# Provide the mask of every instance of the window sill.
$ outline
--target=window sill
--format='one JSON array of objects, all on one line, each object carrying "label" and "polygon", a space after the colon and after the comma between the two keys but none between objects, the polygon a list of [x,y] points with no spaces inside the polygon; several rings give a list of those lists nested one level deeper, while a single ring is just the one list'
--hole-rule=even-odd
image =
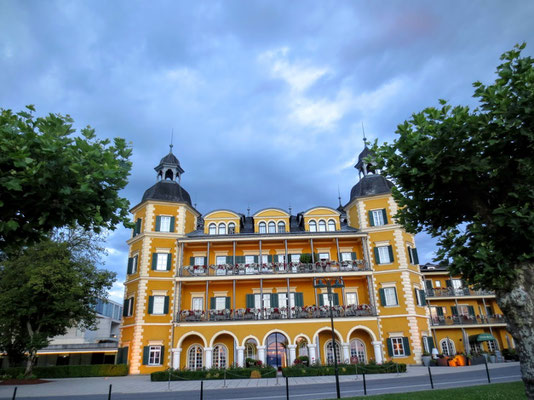
[{"label": "window sill", "polygon": [[393,305],[387,305],[381,307],[388,308],[396,308],[401,307],[397,304]]}]

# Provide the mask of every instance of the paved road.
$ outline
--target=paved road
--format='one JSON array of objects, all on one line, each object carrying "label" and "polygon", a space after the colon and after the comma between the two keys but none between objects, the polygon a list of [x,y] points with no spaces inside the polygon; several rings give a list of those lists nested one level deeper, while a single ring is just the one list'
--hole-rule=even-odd
[{"label": "paved road", "polygon": [[[279,378],[280,386],[232,388],[222,388],[204,391],[204,400],[237,400],[286,399],[285,379]],[[395,393],[425,390],[430,389],[429,376],[403,376],[395,377],[390,377],[386,379],[367,379],[367,394]],[[457,372],[440,373],[444,368],[433,368],[433,375],[435,388],[447,388],[487,384],[486,370],[464,370]],[[334,376],[330,383],[301,385],[292,385],[289,379],[290,399],[324,399],[335,398],[336,394]],[[156,400],[188,400],[201,398],[199,390],[192,391],[172,391],[152,393],[112,393],[112,400]],[[490,370],[492,383],[500,383],[520,380],[520,372],[518,364]],[[363,395],[363,382],[361,376],[356,380],[341,382],[341,397]],[[96,395],[38,397],[43,400],[107,400],[107,393]],[[17,400],[33,400],[37,397],[21,397],[17,396]],[[11,396],[1,398],[10,399]]]}]

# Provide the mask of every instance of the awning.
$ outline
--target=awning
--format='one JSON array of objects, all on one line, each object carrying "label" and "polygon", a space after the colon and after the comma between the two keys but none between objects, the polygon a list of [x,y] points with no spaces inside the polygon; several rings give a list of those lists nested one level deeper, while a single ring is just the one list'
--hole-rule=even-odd
[{"label": "awning", "polygon": [[481,333],[481,334],[469,336],[469,342],[477,342],[490,341],[497,340],[491,334],[487,333]]}]

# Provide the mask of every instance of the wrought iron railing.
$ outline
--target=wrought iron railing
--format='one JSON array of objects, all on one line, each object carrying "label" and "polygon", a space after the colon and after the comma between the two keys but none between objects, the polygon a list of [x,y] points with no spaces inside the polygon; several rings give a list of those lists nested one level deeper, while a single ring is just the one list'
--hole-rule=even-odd
[{"label": "wrought iron railing", "polygon": [[204,266],[198,265],[193,265],[183,266],[180,272],[181,276],[188,277],[217,276],[251,275],[274,274],[291,274],[312,273],[345,272],[370,271],[370,266],[363,260],[357,260],[353,261],[348,261],[339,263],[334,261],[310,263],[272,263],[258,264],[254,263],[250,264],[229,264]]},{"label": "wrought iron railing", "polygon": [[[209,310],[206,314],[204,311],[184,310],[179,313],[178,317],[179,321],[186,322],[217,321],[232,321],[241,320],[245,321],[262,320],[295,319],[303,319],[326,318],[330,318],[330,310],[329,306],[312,306],[300,307],[296,306],[289,309],[285,307],[257,308],[242,308],[234,310],[229,309],[217,310]],[[360,305],[338,306],[332,306],[332,313],[335,318],[362,317],[377,316],[375,307],[365,304]]]},{"label": "wrought iron railing", "polygon": [[485,316],[461,315],[459,316],[443,316],[435,317],[431,318],[431,326],[441,326],[464,325],[475,325],[500,324],[507,323],[502,315]]},{"label": "wrought iron railing", "polygon": [[496,294],[492,291],[484,290],[481,289],[477,290],[469,288],[454,288],[451,287],[447,288],[438,288],[426,289],[426,297],[454,297],[477,296],[486,296]]}]

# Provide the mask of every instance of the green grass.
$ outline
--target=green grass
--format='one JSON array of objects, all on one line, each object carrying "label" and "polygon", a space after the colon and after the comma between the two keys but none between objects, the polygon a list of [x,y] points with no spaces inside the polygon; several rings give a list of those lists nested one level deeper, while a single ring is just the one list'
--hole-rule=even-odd
[{"label": "green grass", "polygon": [[361,400],[365,399],[380,400],[447,400],[451,399],[458,400],[513,400],[526,399],[525,390],[523,382],[519,382],[492,384],[460,388],[433,390],[396,394],[390,394],[367,396],[348,397],[342,399],[349,400]]}]

